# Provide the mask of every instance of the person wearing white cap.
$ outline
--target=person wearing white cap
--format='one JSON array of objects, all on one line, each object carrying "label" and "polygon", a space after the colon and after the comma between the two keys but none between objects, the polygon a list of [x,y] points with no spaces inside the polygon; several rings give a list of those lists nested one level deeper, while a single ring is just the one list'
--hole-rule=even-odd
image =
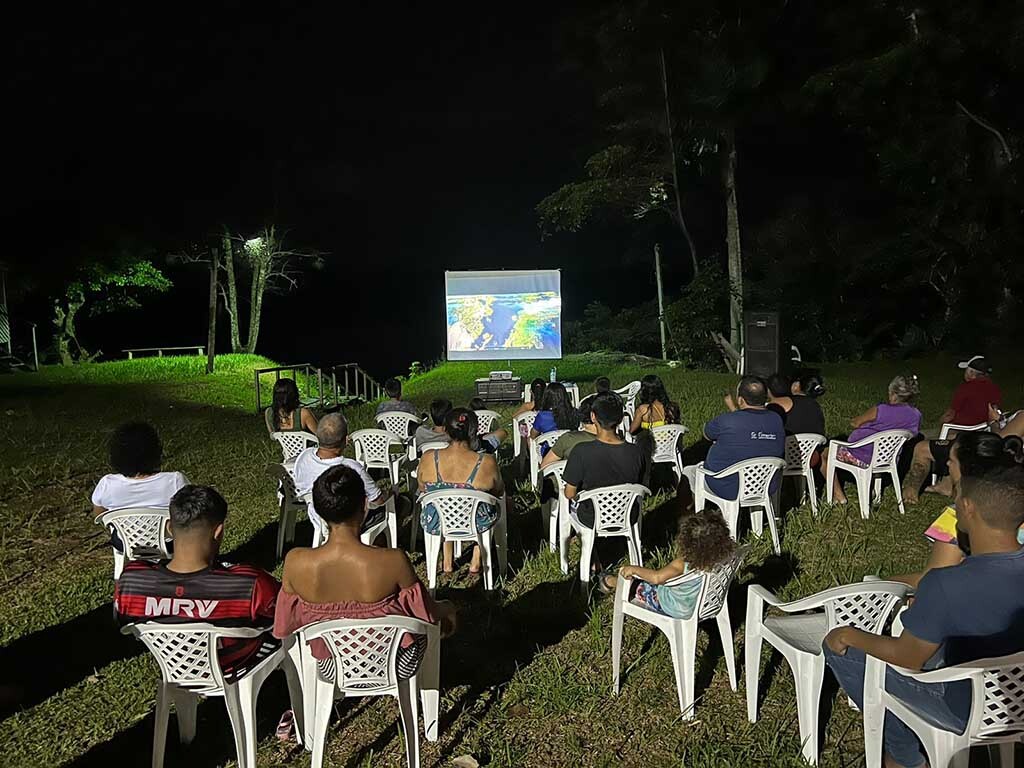
[{"label": "person wearing white cap", "polygon": [[[989,410],[1001,405],[1001,392],[991,377],[992,367],[983,355],[975,355],[957,365],[963,372],[964,380],[955,391],[949,407],[942,415],[940,423],[973,426],[989,421]],[[945,478],[936,485],[928,487],[924,491],[948,495],[952,494],[952,486],[949,480],[947,467],[952,443],[955,439],[956,431],[951,431],[950,439],[921,441],[914,448],[912,465],[903,482],[902,491],[904,503],[916,504],[921,487],[930,471]]]}]

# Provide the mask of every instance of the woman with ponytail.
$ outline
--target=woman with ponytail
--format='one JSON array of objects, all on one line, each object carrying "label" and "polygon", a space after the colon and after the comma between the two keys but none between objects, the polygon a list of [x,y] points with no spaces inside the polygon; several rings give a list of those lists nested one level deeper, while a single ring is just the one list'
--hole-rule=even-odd
[{"label": "woman with ponytail", "polygon": [[[503,481],[495,456],[480,451],[476,413],[466,408],[453,408],[445,417],[445,431],[450,440],[448,447],[424,452],[417,471],[420,493],[451,489],[479,490],[500,498],[504,493]],[[479,531],[489,530],[498,521],[499,509],[492,504],[477,505],[476,522]],[[423,507],[420,518],[421,526],[426,533],[439,535],[441,531],[439,514],[431,503]],[[445,542],[443,549],[443,569],[445,573],[453,572],[453,542]],[[479,574],[481,569],[480,551],[474,546],[470,574]]]}]

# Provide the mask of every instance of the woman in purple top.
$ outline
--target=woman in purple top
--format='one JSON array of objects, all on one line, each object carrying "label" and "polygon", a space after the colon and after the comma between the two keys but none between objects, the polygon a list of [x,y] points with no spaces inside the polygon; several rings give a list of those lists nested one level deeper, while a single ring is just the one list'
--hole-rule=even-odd
[{"label": "woman in purple top", "polygon": [[[848,438],[848,442],[854,443],[877,433],[892,430],[906,430],[915,434],[919,432],[922,416],[920,412],[912,403],[919,393],[918,377],[914,375],[904,376],[895,376],[888,386],[888,401],[873,407],[851,421],[851,426],[855,428]],[[870,466],[874,446],[869,445],[851,449],[840,447],[837,452],[837,459],[844,463],[864,467]],[[832,503],[846,504],[847,500],[840,483],[835,483]],[[822,472],[827,474],[827,454],[823,454]]]}]

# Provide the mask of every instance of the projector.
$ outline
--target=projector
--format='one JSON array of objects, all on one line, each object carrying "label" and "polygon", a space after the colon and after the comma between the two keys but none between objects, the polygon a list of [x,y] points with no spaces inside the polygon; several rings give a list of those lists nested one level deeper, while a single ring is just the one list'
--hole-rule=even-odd
[{"label": "projector", "polygon": [[491,371],[489,375],[490,380],[498,381],[511,380],[513,377],[513,372],[510,370],[506,370],[504,371]]}]

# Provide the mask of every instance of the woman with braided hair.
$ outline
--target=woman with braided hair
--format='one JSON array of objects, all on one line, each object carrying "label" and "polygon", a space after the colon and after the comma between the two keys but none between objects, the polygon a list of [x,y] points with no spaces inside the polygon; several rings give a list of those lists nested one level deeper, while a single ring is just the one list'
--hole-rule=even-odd
[{"label": "woman with braided hair", "polygon": [[[417,471],[420,493],[451,489],[467,489],[483,491],[500,498],[504,493],[503,481],[495,456],[481,451],[478,436],[478,421],[475,412],[465,408],[453,408],[445,417],[445,431],[450,440],[448,447],[424,452]],[[498,520],[499,510],[492,504],[477,505],[476,522],[479,531],[489,530]],[[421,513],[420,521],[424,532],[437,535],[441,532],[439,514],[432,504],[426,504]],[[450,574],[453,569],[453,542],[445,542],[443,549],[443,571]],[[474,546],[470,574],[479,574],[481,569],[480,551]]]}]

